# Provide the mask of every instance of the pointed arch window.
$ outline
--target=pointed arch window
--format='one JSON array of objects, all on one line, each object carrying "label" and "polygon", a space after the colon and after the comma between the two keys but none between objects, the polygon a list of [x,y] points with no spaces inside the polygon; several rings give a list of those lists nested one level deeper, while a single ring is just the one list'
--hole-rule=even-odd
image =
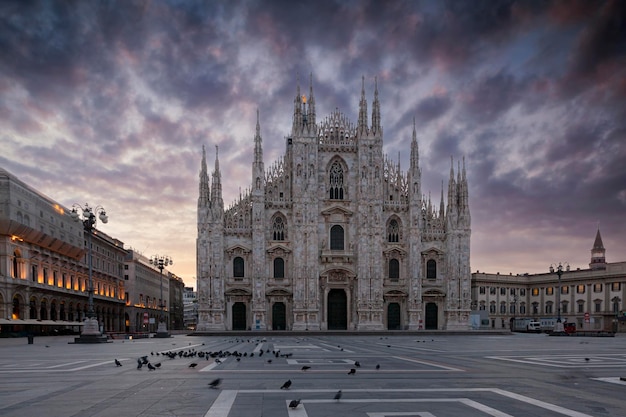
[{"label": "pointed arch window", "polygon": [[273,237],[272,235],[273,240],[277,241],[281,241],[285,240],[285,224],[283,218],[280,216],[276,216],[273,221],[272,230]]},{"label": "pointed arch window", "polygon": [[339,162],[335,161],[331,166],[330,171],[329,186],[330,184],[330,200],[343,200],[344,196],[343,181],[343,169]]},{"label": "pointed arch window", "polygon": [[275,258],[273,262],[274,270],[273,277],[276,278],[283,278],[285,277],[284,264],[284,259],[282,258]]},{"label": "pointed arch window", "polygon": [[235,257],[233,261],[233,276],[236,278],[243,278],[244,276],[244,262],[243,258],[239,257]]},{"label": "pointed arch window", "polygon": [[398,222],[396,219],[392,219],[389,223],[387,229],[388,238],[388,242],[392,243],[396,243],[399,242],[399,227]]},{"label": "pointed arch window", "polygon": [[392,281],[398,281],[400,277],[400,265],[398,260],[396,259],[390,259],[389,262],[389,279]]},{"label": "pointed arch window", "polygon": [[436,279],[437,277],[437,266],[436,261],[431,259],[427,261],[426,266],[426,278],[429,279]]},{"label": "pointed arch window", "polygon": [[338,225],[334,225],[330,230],[330,250],[344,250],[344,228]]}]

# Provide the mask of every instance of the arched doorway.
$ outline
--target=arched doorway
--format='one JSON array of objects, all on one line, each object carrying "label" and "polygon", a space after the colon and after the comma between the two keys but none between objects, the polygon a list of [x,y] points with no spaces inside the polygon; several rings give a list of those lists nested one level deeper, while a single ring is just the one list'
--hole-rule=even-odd
[{"label": "arched doorway", "polygon": [[438,327],[438,307],[436,303],[426,303],[425,310],[425,330],[436,330]]},{"label": "arched doorway", "polygon": [[246,330],[246,305],[242,302],[235,302],[232,307],[232,330]]},{"label": "arched doorway", "polygon": [[286,330],[286,308],[284,302],[275,302],[272,307],[272,330]]},{"label": "arched doorway", "polygon": [[394,301],[393,303],[389,303],[387,310],[387,324],[388,330],[401,330],[401,322],[400,305]]},{"label": "arched doorway", "polygon": [[345,291],[342,289],[330,289],[328,296],[328,305],[327,309],[328,325],[328,330],[347,330],[347,297]]}]

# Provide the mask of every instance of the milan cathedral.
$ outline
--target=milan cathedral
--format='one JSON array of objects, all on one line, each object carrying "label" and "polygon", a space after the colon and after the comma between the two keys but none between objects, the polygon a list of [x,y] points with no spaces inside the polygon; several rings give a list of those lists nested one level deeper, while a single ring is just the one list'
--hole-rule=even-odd
[{"label": "milan cathedral", "polygon": [[435,329],[444,330],[468,330],[471,295],[470,244],[471,225],[465,164],[451,164],[445,205],[443,185],[438,207],[422,194],[417,136],[414,122],[410,146],[410,165],[406,173],[383,153],[383,132],[377,83],[374,90],[370,122],[363,80],[356,124],[337,109],[320,122],[317,118],[312,82],[307,96],[302,94],[298,84],[293,105],[293,125],[285,141],[285,155],[265,169],[260,122],[257,114],[250,188],[225,210],[222,195],[222,181],[217,150],[211,179],[207,170],[206,152],[203,146],[199,183],[197,257],[198,313],[197,331],[238,330],[354,330],[358,331]]}]

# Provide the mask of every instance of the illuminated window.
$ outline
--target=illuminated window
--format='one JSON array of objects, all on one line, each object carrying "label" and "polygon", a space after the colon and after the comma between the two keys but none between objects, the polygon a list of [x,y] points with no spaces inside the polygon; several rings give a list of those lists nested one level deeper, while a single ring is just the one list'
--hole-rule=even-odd
[{"label": "illuminated window", "polygon": [[600,283],[594,283],[593,290],[593,291],[597,293],[598,292],[602,292],[602,284]]},{"label": "illuminated window", "polygon": [[531,290],[532,296],[538,296],[539,294],[539,288],[532,288],[532,292]]},{"label": "illuminated window", "polygon": [[577,291],[575,291],[579,294],[584,294],[585,292],[585,285],[583,284],[577,285]]},{"label": "illuminated window", "polygon": [[553,287],[546,287],[546,295],[553,295]]},{"label": "illuminated window", "polygon": [[561,294],[569,294],[569,288],[568,286],[565,286],[561,287]]},{"label": "illuminated window", "polygon": [[620,284],[620,282],[614,282],[610,285],[612,286],[612,291],[619,291],[621,287]]}]

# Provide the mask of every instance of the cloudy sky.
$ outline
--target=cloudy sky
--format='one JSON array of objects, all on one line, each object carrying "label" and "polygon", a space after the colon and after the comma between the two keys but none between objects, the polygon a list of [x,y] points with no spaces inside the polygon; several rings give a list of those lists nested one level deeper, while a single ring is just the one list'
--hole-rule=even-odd
[{"label": "cloudy sky", "polygon": [[266,168],[284,152],[284,137],[290,133],[297,79],[307,88],[312,75],[319,121],[337,107],[356,123],[362,75],[370,108],[377,76],[386,153],[406,170],[412,129],[415,117],[423,176],[422,190],[438,203],[443,179],[447,182],[451,158],[466,158],[472,219],[472,270],[504,273],[545,272],[552,262],[567,261],[573,267],[587,268],[596,231],[600,227],[609,262],[626,261],[626,1],[552,1],[186,1],[5,1],[0,2],[0,166],[41,192],[68,207],[77,202],[105,206],[110,221],[99,228],[148,256],[160,254],[173,256],[172,271],[195,286],[196,205],[202,145],[206,145],[210,168],[218,145],[226,206],[251,184],[251,165],[257,108],[260,116]]}]

